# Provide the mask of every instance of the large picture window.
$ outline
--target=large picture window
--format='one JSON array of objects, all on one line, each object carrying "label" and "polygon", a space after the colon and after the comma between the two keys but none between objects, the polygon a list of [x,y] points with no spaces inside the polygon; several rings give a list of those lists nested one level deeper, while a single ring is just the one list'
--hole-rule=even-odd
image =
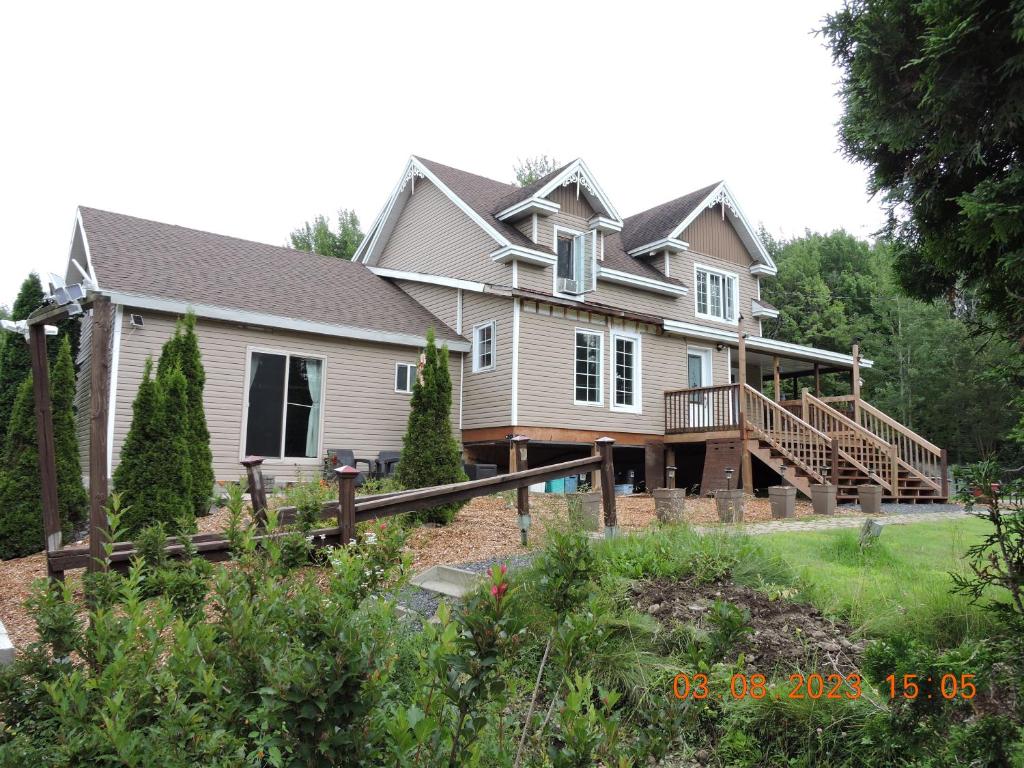
[{"label": "large picture window", "polygon": [[323,390],[323,360],[286,354],[252,351],[250,355],[247,388],[247,404],[245,454],[272,458],[318,458],[320,441],[320,419]]},{"label": "large picture window", "polygon": [[614,366],[612,372],[612,386],[613,390],[612,409],[633,412],[640,412],[640,337],[630,334],[617,334],[612,335],[612,351],[614,355]]},{"label": "large picture window", "polygon": [[577,330],[575,336],[575,403],[580,404],[601,404],[602,338],[602,334],[588,331]]},{"label": "large picture window", "polygon": [[736,307],[738,302],[737,289],[737,278],[734,274],[716,271],[698,264],[695,268],[696,302],[696,312],[698,316],[726,322],[737,322]]}]

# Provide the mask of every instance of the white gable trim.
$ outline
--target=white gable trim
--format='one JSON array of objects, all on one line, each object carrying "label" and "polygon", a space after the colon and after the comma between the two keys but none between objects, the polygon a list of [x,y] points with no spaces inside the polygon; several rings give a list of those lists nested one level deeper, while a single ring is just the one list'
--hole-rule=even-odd
[{"label": "white gable trim", "polygon": [[484,283],[424,273],[420,273],[376,267],[369,267],[370,271],[381,277],[397,280],[401,280],[447,287],[476,292],[484,292],[486,287]]},{"label": "white gable trim", "polygon": [[532,197],[526,199],[507,208],[495,215],[500,220],[506,220],[519,218],[531,214],[551,215],[560,211],[561,206],[553,201]]},{"label": "white gable trim", "polygon": [[686,286],[669,283],[617,270],[610,269],[599,265],[597,278],[605,282],[623,285],[654,293],[671,296],[686,296],[689,290]]},{"label": "white gable trim", "polygon": [[725,205],[728,212],[730,222],[737,227],[738,233],[751,256],[761,269],[754,274],[777,274],[777,268],[761,241],[723,180],[701,202],[670,234],[669,238],[677,238],[688,227],[708,208],[719,203]]},{"label": "white gable trim", "polygon": [[532,196],[535,200],[545,198],[560,186],[568,184],[575,180],[577,184],[583,184],[604,209],[610,218],[621,224],[622,218],[619,214],[582,159],[578,158],[570,164],[559,174],[539,190]]},{"label": "white gable trim", "polygon": [[490,258],[497,263],[507,263],[511,261],[518,260],[542,266],[550,266],[556,263],[556,256],[552,253],[547,253],[533,250],[519,246],[508,244],[503,247],[491,253]]},{"label": "white gable trim", "polygon": [[689,244],[674,237],[670,237],[658,240],[633,249],[627,252],[629,256],[646,256],[653,255],[660,251],[681,252],[688,249]]}]

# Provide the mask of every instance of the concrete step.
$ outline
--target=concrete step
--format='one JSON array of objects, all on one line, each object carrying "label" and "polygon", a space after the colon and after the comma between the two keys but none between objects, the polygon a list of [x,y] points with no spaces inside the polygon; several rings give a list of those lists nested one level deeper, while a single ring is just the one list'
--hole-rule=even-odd
[{"label": "concrete step", "polygon": [[430,568],[418,574],[411,579],[410,583],[424,590],[457,598],[462,598],[469,592],[483,579],[482,575],[474,572],[442,565],[438,565]]}]

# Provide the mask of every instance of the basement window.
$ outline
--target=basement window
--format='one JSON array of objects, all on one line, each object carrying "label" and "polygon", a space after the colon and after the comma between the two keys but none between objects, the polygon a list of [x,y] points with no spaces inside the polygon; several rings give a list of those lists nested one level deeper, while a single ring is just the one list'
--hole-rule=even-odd
[{"label": "basement window", "polygon": [[315,459],[319,456],[324,360],[282,353],[251,351],[246,379],[245,454],[278,459]]}]

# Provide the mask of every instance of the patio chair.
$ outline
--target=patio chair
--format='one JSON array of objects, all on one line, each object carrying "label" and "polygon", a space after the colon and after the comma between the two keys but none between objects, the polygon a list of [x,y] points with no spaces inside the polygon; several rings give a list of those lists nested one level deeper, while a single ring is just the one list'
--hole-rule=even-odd
[{"label": "patio chair", "polygon": [[367,474],[373,475],[375,468],[375,460],[367,458],[356,458],[352,449],[327,449],[327,455],[328,461],[324,471],[329,481],[335,479],[334,470],[342,466],[350,466],[357,469],[360,463],[366,464],[366,471],[358,474],[355,483],[358,488],[365,482]]},{"label": "patio chair", "polygon": [[386,450],[379,452],[376,461],[376,472],[378,477],[388,477],[393,474],[400,460],[401,451]]}]

